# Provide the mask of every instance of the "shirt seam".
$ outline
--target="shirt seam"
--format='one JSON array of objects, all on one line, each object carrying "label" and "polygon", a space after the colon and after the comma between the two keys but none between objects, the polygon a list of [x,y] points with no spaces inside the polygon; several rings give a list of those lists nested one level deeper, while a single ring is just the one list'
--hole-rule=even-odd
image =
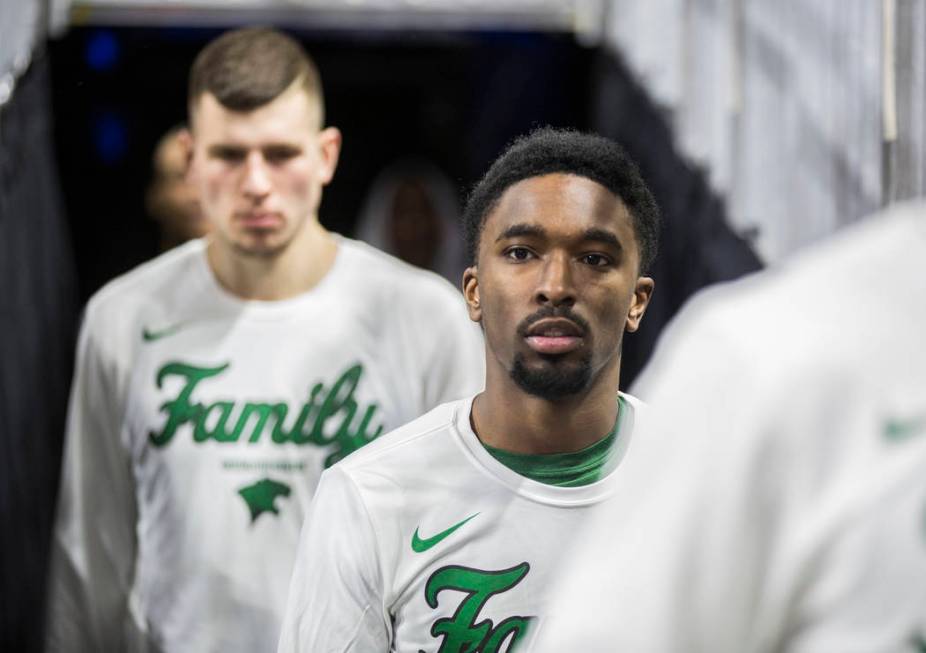
[{"label": "shirt seam", "polygon": [[[342,469],[341,472],[350,485],[357,498],[369,525],[372,534],[374,539],[373,546],[374,561],[379,577],[379,581],[381,594],[380,598],[382,603],[381,607],[384,618],[389,616],[386,606],[386,590],[387,586],[385,574],[385,567],[380,556],[380,542],[383,540],[364,498],[359,485],[346,469]],[[363,617],[371,606],[368,602],[363,614],[358,622],[357,627],[361,626]],[[384,623],[390,623],[386,619]]]}]

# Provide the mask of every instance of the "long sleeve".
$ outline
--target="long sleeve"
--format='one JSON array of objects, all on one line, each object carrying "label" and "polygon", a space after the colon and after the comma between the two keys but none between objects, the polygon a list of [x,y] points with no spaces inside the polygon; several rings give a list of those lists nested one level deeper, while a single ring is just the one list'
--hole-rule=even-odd
[{"label": "long sleeve", "polygon": [[383,600],[383,577],[378,563],[375,532],[365,507],[353,483],[337,465],[324,473],[303,526],[290,588],[278,653],[372,653],[390,650],[391,626]]},{"label": "long sleeve", "polygon": [[137,547],[135,494],[128,452],[120,436],[123,409],[120,401],[124,388],[118,387],[113,361],[105,359],[99,327],[104,321],[94,319],[96,313],[92,301],[80,335],[75,373],[70,399],[62,475],[52,547],[46,632],[47,651],[125,651],[129,624],[129,599]]}]

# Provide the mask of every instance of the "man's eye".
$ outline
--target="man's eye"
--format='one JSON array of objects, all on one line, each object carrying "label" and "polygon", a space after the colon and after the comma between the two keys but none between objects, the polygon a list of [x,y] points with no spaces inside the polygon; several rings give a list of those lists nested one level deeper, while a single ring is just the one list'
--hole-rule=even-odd
[{"label": "man's eye", "polygon": [[510,247],[505,253],[506,258],[515,261],[525,261],[529,259],[533,256],[532,252],[528,249],[523,247]]},{"label": "man's eye", "polygon": [[218,148],[220,149],[214,149],[212,153],[213,157],[222,161],[232,163],[243,161],[245,157],[244,151],[235,149]]},{"label": "man's eye", "polygon": [[298,150],[291,148],[275,148],[269,149],[264,153],[264,158],[270,163],[283,163],[293,158],[299,154]]},{"label": "man's eye", "polygon": [[595,267],[603,267],[611,264],[611,259],[605,255],[592,253],[581,256],[581,260],[586,264]]}]

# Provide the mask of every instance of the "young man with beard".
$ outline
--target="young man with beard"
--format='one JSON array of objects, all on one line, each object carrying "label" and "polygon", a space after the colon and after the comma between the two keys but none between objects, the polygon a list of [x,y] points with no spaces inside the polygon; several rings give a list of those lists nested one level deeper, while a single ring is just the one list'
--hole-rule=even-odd
[{"label": "young man with beard", "polygon": [[622,334],[637,329],[654,286],[643,274],[655,254],[658,215],[655,204],[633,164],[616,144],[596,136],[544,129],[514,143],[492,166],[470,196],[464,219],[473,266],[464,273],[464,291],[471,318],[484,328],[487,374],[485,391],[471,398],[444,404],[325,472],[301,537],[279,651],[358,651],[499,652],[524,642],[536,619],[542,619],[549,579],[572,535],[591,507],[609,496],[615,471],[641,412],[637,401],[618,392]]},{"label": "young man with beard", "polygon": [[322,470],[389,429],[416,417],[441,402],[477,391],[484,384],[479,330],[466,319],[462,297],[442,279],[323,229],[316,216],[323,188],[334,174],[342,139],[337,129],[324,126],[320,80],[313,64],[295,41],[270,29],[246,29],[225,34],[206,47],[193,65],[190,84],[191,170],[202,210],[213,227],[208,239],[191,241],[110,283],[90,301],[82,331],[70,410],[50,594],[49,649],[69,651],[268,651],[276,645],[300,527]]}]

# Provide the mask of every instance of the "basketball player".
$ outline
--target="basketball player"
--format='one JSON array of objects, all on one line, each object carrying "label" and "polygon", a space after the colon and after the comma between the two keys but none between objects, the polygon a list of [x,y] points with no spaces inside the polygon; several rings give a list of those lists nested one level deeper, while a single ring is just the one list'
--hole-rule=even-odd
[{"label": "basketball player", "polygon": [[294,40],[268,29],[244,29],[223,35],[206,47],[193,64],[190,83],[191,173],[213,233],[206,239],[184,244],[107,285],[89,302],[82,331],[69,418],[50,603],[49,649],[68,651],[268,651],[276,645],[300,526],[322,470],[392,428],[449,399],[477,391],[484,383],[479,330],[467,320],[461,295],[439,277],[415,269],[362,244],[326,231],[316,217],[322,190],[334,174],[342,137],[336,128],[324,126],[321,84],[314,66]]},{"label": "basketball player", "polygon": [[640,435],[622,467],[615,497],[590,521],[565,565],[550,619],[538,633],[536,651],[675,653],[829,653],[836,652],[921,653],[926,650],[926,346],[926,205],[901,206],[845,232],[786,265],[722,289],[708,291],[683,311],[636,388],[658,415]]},{"label": "basketball player", "polygon": [[464,219],[473,263],[463,277],[470,317],[484,328],[487,375],[485,392],[437,408],[325,472],[301,539],[279,651],[426,651],[495,653],[525,641],[536,619],[542,618],[551,573],[589,509],[610,494],[615,469],[642,412],[636,399],[618,392],[622,334],[638,328],[654,285],[643,273],[655,254],[657,209],[634,165],[617,145],[598,136],[544,129],[518,141],[495,162],[470,196]]}]

